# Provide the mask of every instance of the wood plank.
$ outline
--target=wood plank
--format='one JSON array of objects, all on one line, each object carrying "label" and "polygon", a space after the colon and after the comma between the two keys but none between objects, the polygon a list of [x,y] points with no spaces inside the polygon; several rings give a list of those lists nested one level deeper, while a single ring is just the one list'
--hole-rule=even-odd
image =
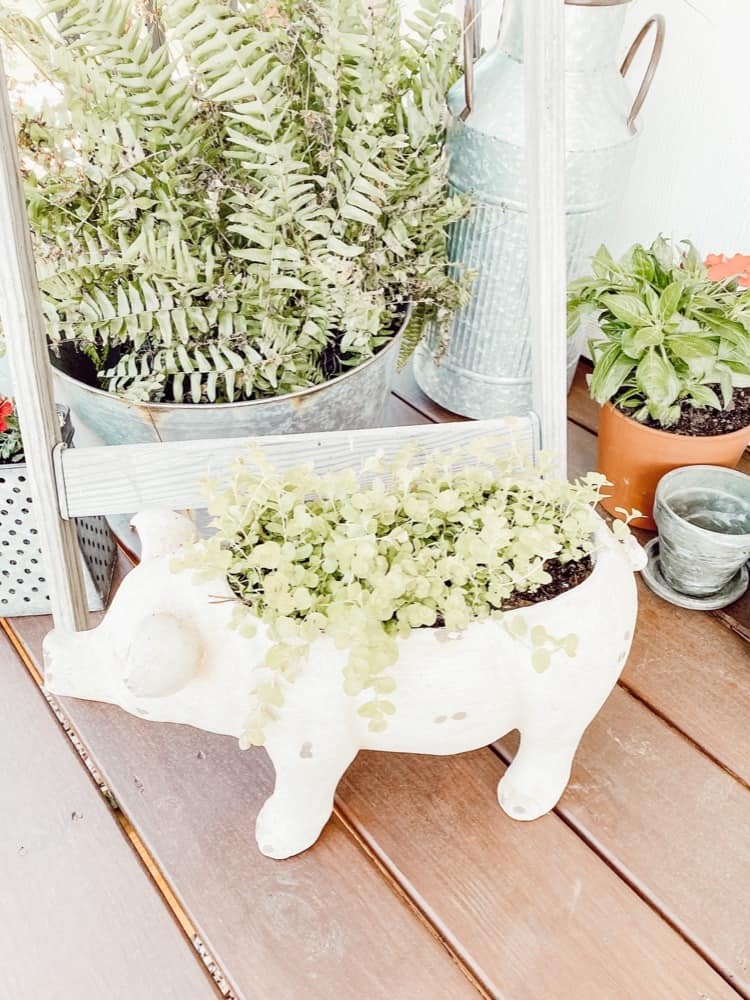
[{"label": "wood plank", "polygon": [[407,403],[392,393],[388,399],[383,417],[382,426],[387,427],[396,427],[400,426],[424,424],[429,422],[428,419],[418,412]]},{"label": "wood plank", "polygon": [[307,461],[334,470],[343,470],[379,450],[388,458],[410,443],[429,452],[458,447],[478,438],[489,438],[496,452],[501,455],[516,449],[524,449],[533,455],[537,427],[529,420],[517,417],[450,425],[413,423],[407,426],[308,434],[194,441],[178,441],[65,450],[61,456],[62,484],[62,506],[68,516],[127,513],[150,507],[203,509],[207,502],[202,483],[205,477],[225,480],[237,458],[246,457],[249,448],[260,443],[278,468],[287,468]]},{"label": "wood plank", "polygon": [[[615,690],[585,735],[575,760],[571,781],[556,811],[658,910],[745,996],[750,995],[750,913],[743,889],[750,866],[750,792],[622,688]],[[513,758],[518,741],[516,733],[502,741],[498,749],[506,763]]]},{"label": "wood plank", "polygon": [[451,422],[468,422],[467,418],[447,410],[429,398],[418,385],[413,373],[413,366],[410,362],[397,372],[394,382],[394,394],[416,411],[432,421],[440,423]]},{"label": "wood plank", "polygon": [[564,6],[556,0],[526,0],[523,21],[526,197],[528,220],[528,305],[531,345],[532,408],[540,420],[542,446],[552,455],[559,473],[565,475],[566,369],[566,259],[565,174],[565,74]]},{"label": "wood plank", "polygon": [[80,564],[75,525],[61,518],[53,460],[54,450],[61,445],[61,433],[55,407],[46,334],[19,163],[16,135],[2,58],[0,52],[0,218],[3,222],[0,232],[0,314],[25,449],[25,458],[33,488],[35,520],[45,558],[45,574],[48,582],[52,610],[59,624],[67,628],[86,628],[88,614],[84,582]]},{"label": "wood plank", "polygon": [[[632,649],[621,681],[660,715],[668,720],[728,769],[750,783],[750,690],[750,646],[737,632],[729,630],[715,615],[682,609],[669,604],[651,592],[639,578],[639,617]],[[569,462],[572,475],[595,466],[595,436],[580,426],[569,423]]]},{"label": "wood plank", "polygon": [[[131,717],[113,706],[61,698],[61,707],[123,810],[134,825],[200,937],[215,958],[238,998],[295,997],[328,999],[334,993],[392,1000],[411,1000],[418,995],[455,1000],[477,997],[477,990],[434,933],[335,817],[313,851],[281,863],[260,856],[254,841],[254,819],[273,786],[273,770],[263,750],[240,752],[236,740],[177,725],[155,724]],[[15,619],[11,624],[38,666],[41,662],[41,641],[51,626],[49,617]]]},{"label": "wood plank", "polygon": [[340,801],[346,816],[442,932],[454,949],[469,963],[493,996],[511,997],[515,1000],[566,997],[622,998],[627,997],[735,997],[736,993],[554,813],[528,825],[511,820],[501,812],[496,799],[496,785],[505,767],[489,749],[447,758],[389,754],[360,754],[340,787]]},{"label": "wood plank", "polygon": [[712,615],[671,607],[665,614],[664,603],[639,580],[639,618],[632,649],[622,679],[625,686],[700,746],[725,767],[749,784],[750,778],[750,650],[746,641],[725,627]]},{"label": "wood plank", "polygon": [[43,998],[50,1000],[153,997],[196,1000],[218,996],[191,944],[185,939],[155,887],[127,843],[113,815],[7,639],[0,630],[0,700],[3,705],[0,752],[4,765],[0,777],[3,817],[0,827],[0,869],[3,875],[0,902],[0,999]]}]

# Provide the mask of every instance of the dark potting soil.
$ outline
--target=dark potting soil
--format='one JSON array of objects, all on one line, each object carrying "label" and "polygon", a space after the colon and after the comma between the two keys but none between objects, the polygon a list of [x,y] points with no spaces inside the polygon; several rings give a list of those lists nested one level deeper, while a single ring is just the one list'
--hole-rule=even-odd
[{"label": "dark potting soil", "polygon": [[[554,598],[574,588],[585,581],[590,575],[593,569],[593,561],[588,555],[577,561],[568,562],[564,564],[556,559],[547,560],[544,564],[545,571],[551,575],[552,579],[549,583],[532,592],[516,592],[502,602],[501,611],[509,611],[531,606]],[[433,627],[444,627],[443,618],[439,616]]]},{"label": "dark potting soil", "polygon": [[[711,407],[696,408],[684,406],[679,420],[673,426],[665,427],[649,417],[642,423],[646,426],[669,433],[687,436],[716,436],[729,433],[750,426],[750,387],[734,389],[731,408],[724,410],[717,410]],[[632,412],[617,406],[624,414],[630,416]],[[712,386],[717,395],[721,398],[719,386]]]},{"label": "dark potting soil", "polygon": [[[321,354],[319,364],[325,380],[328,381],[350,370],[351,356],[341,355],[341,344],[344,334],[336,332],[332,334],[331,338]],[[407,306],[402,304],[395,309],[386,333],[391,336],[396,334],[402,325],[406,314]],[[385,348],[390,341],[389,340],[375,348],[374,356]]]},{"label": "dark potting soil", "polygon": [[502,603],[501,610],[507,611],[525,607],[551,599],[574,588],[585,581],[593,570],[592,558],[588,555],[579,560],[563,563],[556,559],[548,560],[544,563],[544,570],[551,575],[552,579],[548,584],[543,585],[533,592],[514,593]]}]

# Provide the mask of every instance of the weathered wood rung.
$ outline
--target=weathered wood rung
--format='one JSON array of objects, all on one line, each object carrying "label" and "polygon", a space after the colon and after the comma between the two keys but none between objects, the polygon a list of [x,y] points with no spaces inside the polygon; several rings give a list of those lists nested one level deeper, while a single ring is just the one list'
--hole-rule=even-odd
[{"label": "weathered wood rung", "polygon": [[450,424],[380,428],[343,432],[159,443],[61,450],[57,452],[58,488],[61,511],[66,518],[91,514],[121,514],[154,507],[201,509],[207,505],[201,483],[207,478],[223,481],[236,459],[247,455],[250,447],[260,445],[280,470],[309,462],[329,470],[343,470],[380,451],[388,458],[412,443],[425,452],[441,451],[486,438],[497,455],[509,454],[514,450],[535,460],[538,452],[538,424],[533,416]]}]

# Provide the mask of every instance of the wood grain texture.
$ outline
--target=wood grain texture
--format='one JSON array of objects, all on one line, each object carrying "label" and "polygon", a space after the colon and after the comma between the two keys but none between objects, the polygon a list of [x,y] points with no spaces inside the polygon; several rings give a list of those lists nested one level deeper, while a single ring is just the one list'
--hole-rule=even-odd
[{"label": "wood grain texture", "polygon": [[540,421],[542,447],[556,457],[559,472],[564,475],[566,470],[566,288],[565,163],[565,58],[564,5],[558,0],[525,0],[523,29],[526,168],[528,225],[528,304],[531,341],[532,406]]},{"label": "wood grain texture", "polygon": [[672,607],[665,615],[664,603],[639,580],[639,618],[632,649],[622,680],[631,691],[688,736],[725,767],[750,784],[750,645],[713,616]]},{"label": "wood grain texture", "polygon": [[85,628],[88,614],[75,525],[60,518],[53,452],[61,443],[60,429],[55,408],[45,330],[18,161],[15,130],[11,113],[2,58],[0,54],[0,256],[0,316],[9,357],[16,404],[24,440],[25,455],[33,490],[35,519],[43,552],[53,614],[60,625],[67,628]]},{"label": "wood grain texture", "polygon": [[62,455],[63,487],[63,508],[68,516],[125,513],[152,507],[201,509],[206,506],[206,498],[200,482],[207,477],[224,480],[236,459],[246,456],[250,446],[259,444],[279,468],[287,468],[305,462],[312,462],[329,470],[346,469],[379,450],[386,456],[393,455],[411,442],[424,451],[441,451],[462,445],[479,438],[491,439],[498,454],[504,454],[515,448],[534,454],[535,426],[524,417],[499,420],[468,422],[458,425],[416,424],[348,432],[194,441],[186,441],[66,450]]},{"label": "wood grain texture", "polygon": [[[745,781],[750,783],[750,728],[747,723],[750,713],[750,645],[735,630],[729,630],[717,616],[675,607],[652,593],[639,578],[639,616],[632,649],[621,681],[657,713],[667,719],[718,761]],[[572,476],[595,466],[596,437],[581,426],[569,422],[569,470]]]},{"label": "wood grain texture", "polygon": [[410,362],[396,374],[394,385],[394,394],[401,400],[418,413],[432,421],[440,423],[469,422],[468,418],[448,411],[429,398],[418,385],[414,376],[412,363]]},{"label": "wood grain texture", "polygon": [[[745,996],[750,995],[750,913],[743,887],[750,869],[750,792],[621,687],[615,690],[587,731],[575,759],[571,781],[556,811],[655,907]],[[513,757],[518,741],[515,735],[500,742],[498,749],[506,763]]]},{"label": "wood grain texture", "polygon": [[0,869],[3,881],[0,896],[0,999],[5,1000],[71,1000],[133,1000],[150,997],[198,1000],[218,996],[196,952],[183,936],[158,893],[125,840],[118,825],[4,633],[0,632],[0,701],[4,707],[0,738],[2,817],[0,825]]},{"label": "wood grain texture", "polygon": [[340,804],[350,821],[438,927],[455,950],[464,957],[493,996],[524,1000],[567,1000],[582,997],[617,1000],[632,997],[737,997],[735,992],[555,814],[525,825],[503,815],[496,800],[496,785],[505,768],[489,749],[447,758],[384,754],[360,754],[340,785]]},{"label": "wood grain texture", "polygon": [[[140,721],[109,705],[62,699],[62,708],[120,805],[133,824],[204,943],[216,959],[240,1000],[283,997],[327,1000],[336,993],[373,1000],[410,1000],[422,996],[437,1000],[468,1000],[478,993],[440,941],[376,867],[338,819],[333,819],[313,850],[283,863],[266,859],[256,849],[253,832],[256,815],[273,786],[273,770],[263,750],[240,752],[235,739],[213,735],[189,727]],[[49,617],[16,619],[11,624],[37,664],[41,664],[41,640],[50,627]]]}]

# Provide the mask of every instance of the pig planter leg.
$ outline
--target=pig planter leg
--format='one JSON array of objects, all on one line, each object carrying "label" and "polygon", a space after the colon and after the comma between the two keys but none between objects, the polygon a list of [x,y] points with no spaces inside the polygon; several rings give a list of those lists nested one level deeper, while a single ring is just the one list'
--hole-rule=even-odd
[{"label": "pig planter leg", "polygon": [[332,813],[335,790],[344,772],[359,751],[359,743],[342,741],[332,746],[331,736],[321,733],[319,740],[301,739],[297,733],[292,744],[285,735],[277,740],[269,739],[265,747],[274,766],[276,777],[274,792],[264,804],[256,820],[256,842],[261,852],[268,857],[276,859],[288,858],[305,850],[314,844]]},{"label": "pig planter leg", "polygon": [[556,738],[551,738],[547,725],[542,722],[522,730],[519,750],[498,785],[498,801],[505,812],[514,819],[530,821],[536,819],[550,811],[562,796],[569,780],[573,759],[583,733],[583,729],[567,732]]}]

